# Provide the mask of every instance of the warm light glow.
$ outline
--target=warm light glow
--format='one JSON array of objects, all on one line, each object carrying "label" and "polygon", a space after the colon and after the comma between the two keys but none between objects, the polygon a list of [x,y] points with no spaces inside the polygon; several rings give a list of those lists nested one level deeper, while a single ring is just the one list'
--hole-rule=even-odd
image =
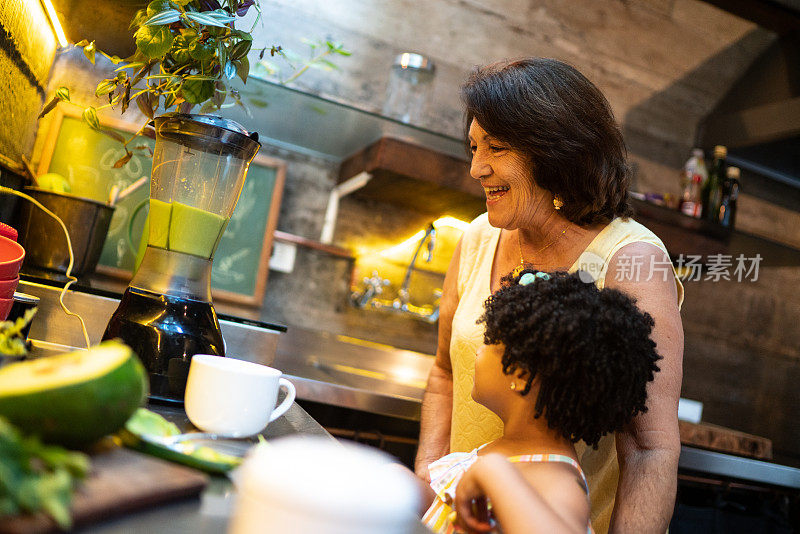
[{"label": "warm light glow", "polygon": [[[419,242],[425,234],[425,230],[421,230],[399,244],[383,250],[378,253],[382,256],[390,256],[396,253],[401,253],[411,245]],[[469,223],[460,220],[450,216],[446,216],[440,218],[433,222],[433,226],[437,230],[443,227],[450,227],[462,231],[466,230]]]},{"label": "warm light glow", "polygon": [[41,0],[41,2],[44,7],[51,25],[60,47],[64,48],[68,46],[69,44],[51,0]]}]

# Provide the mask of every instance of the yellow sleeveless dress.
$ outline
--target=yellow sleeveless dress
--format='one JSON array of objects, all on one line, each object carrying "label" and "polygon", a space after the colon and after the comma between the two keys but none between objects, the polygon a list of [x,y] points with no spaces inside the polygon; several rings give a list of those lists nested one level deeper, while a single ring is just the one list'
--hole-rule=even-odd
[{"label": "yellow sleeveless dress", "polygon": [[[453,372],[453,408],[451,426],[450,452],[468,452],[501,436],[503,431],[502,421],[492,412],[471,398],[474,376],[474,363],[477,349],[483,341],[484,327],[475,323],[483,311],[483,302],[489,297],[491,270],[501,230],[488,224],[488,216],[484,213],[472,222],[462,237],[457,287],[459,296],[459,303],[453,318],[450,348],[450,355]],[[614,436],[608,435],[601,439],[597,451],[580,442],[576,446],[579,462],[588,479],[592,505],[591,518],[593,529],[599,534],[607,533],[613,508],[619,473]],[[571,268],[571,272],[580,268],[592,274],[599,288],[604,288],[607,265],[615,253],[625,245],[636,242],[650,243],[667,252],[660,239],[646,227],[631,219],[616,218],[598,234]],[[672,269],[677,288],[679,308],[683,300],[683,286]]]}]

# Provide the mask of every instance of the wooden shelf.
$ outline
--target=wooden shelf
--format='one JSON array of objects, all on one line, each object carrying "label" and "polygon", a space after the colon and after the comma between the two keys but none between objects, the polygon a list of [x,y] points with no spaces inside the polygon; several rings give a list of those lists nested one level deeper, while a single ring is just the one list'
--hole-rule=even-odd
[{"label": "wooden shelf", "polygon": [[[365,170],[374,176],[367,185],[352,194],[358,197],[388,203],[433,216],[450,215],[466,220],[470,220],[485,211],[485,197],[479,183],[470,176],[468,161],[395,138],[384,137],[344,160],[340,168],[339,181],[342,182]],[[740,254],[750,258],[759,253],[762,257],[761,266],[777,266],[800,265],[800,250],[757,236],[685,215],[679,211],[632,198],[636,219],[649,228],[663,241],[673,260],[680,256],[701,255],[704,259],[717,254],[736,256]]]},{"label": "wooden shelf", "polygon": [[685,257],[689,255],[701,255],[706,259],[709,255],[720,254],[736,256],[741,254],[748,258],[755,257],[757,253],[762,256],[761,266],[767,267],[788,266],[800,266],[800,250],[765,238],[734,229],[726,228],[712,222],[687,216],[676,210],[639,200],[631,199],[636,213],[635,218],[650,229],[663,241],[674,261],[681,253]]},{"label": "wooden shelf", "polygon": [[367,185],[355,192],[354,196],[389,203],[432,216],[449,215],[466,220],[470,220],[485,211],[484,193],[479,183],[470,176],[468,162],[464,160],[394,138],[384,137],[343,161],[339,175],[339,182],[344,181],[365,170],[373,176]]}]

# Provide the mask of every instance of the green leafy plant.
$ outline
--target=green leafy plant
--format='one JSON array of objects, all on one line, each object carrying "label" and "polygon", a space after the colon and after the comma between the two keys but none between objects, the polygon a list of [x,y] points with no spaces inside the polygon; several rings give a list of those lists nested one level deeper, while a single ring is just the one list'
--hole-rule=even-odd
[{"label": "green leafy plant", "polygon": [[[107,97],[107,105],[85,107],[82,118],[90,126],[123,143],[126,153],[115,165],[118,169],[133,157],[131,149],[148,149],[144,146],[128,147],[139,134],[148,134],[145,122],[136,134],[127,139],[117,132],[102,127],[97,110],[118,106],[123,114],[133,101],[148,119],[152,119],[157,109],[176,109],[187,114],[197,105],[200,113],[209,113],[231,105],[244,106],[240,93],[231,87],[230,82],[238,76],[246,84],[250,71],[249,53],[253,46],[252,30],[261,18],[261,11],[257,0],[154,0],[144,9],[137,12],[131,22],[137,49],[131,57],[124,59],[106,54],[95,47],[95,43],[84,40],[74,45],[82,48],[85,56],[93,63],[99,52],[116,65],[115,76],[101,81],[94,92],[97,97]],[[333,55],[350,55],[339,42],[327,41],[321,43],[310,42],[312,55],[304,60],[292,53],[287,54],[278,44],[259,49],[259,68],[273,73],[277,69],[264,55],[286,57],[296,72],[282,83],[290,83],[309,68],[333,69],[337,67],[329,58]],[[46,104],[40,117],[53,110],[60,101],[72,103],[68,88],[60,87],[51,101]],[[251,7],[259,11],[254,25],[248,32],[235,28],[235,22],[246,15]]]},{"label": "green leafy plant", "polygon": [[27,348],[24,339],[22,335],[22,331],[36,313],[36,307],[26,311],[23,317],[18,317],[15,322],[7,321],[0,322],[0,361],[5,356],[23,356],[27,354]]},{"label": "green leafy plant", "polygon": [[0,517],[22,513],[45,512],[63,529],[67,529],[72,525],[69,510],[73,492],[78,482],[86,476],[90,467],[89,458],[84,454],[67,450],[59,446],[43,445],[37,437],[25,436],[5,419],[0,416]]}]

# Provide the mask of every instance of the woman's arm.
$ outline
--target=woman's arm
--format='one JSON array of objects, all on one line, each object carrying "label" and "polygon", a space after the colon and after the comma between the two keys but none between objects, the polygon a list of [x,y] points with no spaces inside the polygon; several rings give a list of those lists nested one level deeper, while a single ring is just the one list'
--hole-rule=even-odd
[{"label": "woman's arm", "polygon": [[[505,534],[568,533],[585,534],[589,519],[589,507],[587,497],[577,473],[572,466],[559,463],[512,464],[503,456],[495,453],[480,457],[465,473],[457,486],[454,506],[457,524],[469,532],[490,532],[492,527],[486,519],[486,498],[491,502],[493,514]],[[476,508],[474,502],[480,503]]]},{"label": "woman's arm", "polygon": [[[617,434],[616,443],[620,472],[615,504],[609,532],[616,534],[629,533],[662,534],[666,531],[673,512],[677,483],[677,472],[680,449],[677,409],[682,380],[683,330],[677,302],[677,291],[668,256],[656,246],[645,243],[633,243],[623,247],[611,260],[606,278],[606,287],[613,287],[635,298],[640,309],[649,313],[655,321],[652,337],[662,358],[658,363],[660,370],[648,387],[647,412],[636,417],[626,430]],[[633,268],[640,264],[638,276]],[[664,268],[670,269],[668,276],[664,276]]]},{"label": "woman's arm", "polygon": [[453,317],[458,304],[458,292],[457,283],[461,243],[460,240],[456,247],[445,277],[439,311],[438,340],[436,358],[430,372],[421,410],[420,434],[418,451],[415,462],[415,472],[424,480],[430,483],[429,464],[445,455],[449,452],[453,393],[453,382],[450,358],[450,342]]}]

